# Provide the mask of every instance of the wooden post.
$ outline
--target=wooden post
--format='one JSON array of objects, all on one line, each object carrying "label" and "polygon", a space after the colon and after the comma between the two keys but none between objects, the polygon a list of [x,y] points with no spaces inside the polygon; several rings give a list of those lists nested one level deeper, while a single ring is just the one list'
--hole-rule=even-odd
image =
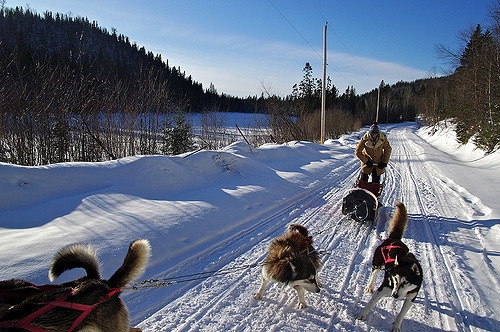
[{"label": "wooden post", "polygon": [[326,40],[327,26],[328,22],[325,23],[323,37],[324,37],[323,50],[323,70],[322,89],[322,93],[321,116],[321,125],[320,144],[323,144],[325,140],[325,121],[326,114],[325,116],[326,110],[325,111],[326,105],[326,68],[327,62],[326,58],[327,54],[326,47]]},{"label": "wooden post", "polygon": [[382,80],[379,86],[378,91],[377,106],[376,113],[376,117],[375,122],[379,123],[378,122],[379,115],[380,99],[380,92],[382,85],[383,87],[384,81]]}]

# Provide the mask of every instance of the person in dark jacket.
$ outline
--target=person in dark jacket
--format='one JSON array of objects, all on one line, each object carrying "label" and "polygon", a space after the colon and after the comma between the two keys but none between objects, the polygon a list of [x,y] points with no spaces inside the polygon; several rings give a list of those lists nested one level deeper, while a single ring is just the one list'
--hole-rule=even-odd
[{"label": "person in dark jacket", "polygon": [[356,147],[355,152],[356,157],[361,160],[361,180],[367,182],[370,174],[373,183],[380,183],[380,177],[385,171],[391,155],[392,149],[386,136],[380,131],[377,121],[370,127],[369,131],[364,134]]}]

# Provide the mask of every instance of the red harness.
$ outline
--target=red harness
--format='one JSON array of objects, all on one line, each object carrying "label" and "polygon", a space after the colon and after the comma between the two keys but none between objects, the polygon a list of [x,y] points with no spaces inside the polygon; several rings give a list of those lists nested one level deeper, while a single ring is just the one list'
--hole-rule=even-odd
[{"label": "red harness", "polygon": [[390,244],[381,248],[381,253],[384,260],[385,265],[386,264],[395,262],[395,258],[392,258],[390,254],[391,250],[394,249],[401,249],[402,247],[398,245],[394,245],[395,242],[391,242]]},{"label": "red harness", "polygon": [[65,301],[69,296],[74,294],[75,289],[60,296],[60,297],[53,301],[48,302],[41,308],[18,321],[12,321],[0,322],[0,328],[6,327],[21,328],[33,332],[47,332],[48,330],[32,325],[31,322],[37,318],[40,317],[56,307],[62,307],[82,311],[82,312],[73,323],[67,331],[70,332],[74,330],[94,309],[98,305],[106,301],[116,294],[120,292],[120,288],[112,288],[109,292],[100,299],[97,303],[90,305],[81,304],[72,302]]}]

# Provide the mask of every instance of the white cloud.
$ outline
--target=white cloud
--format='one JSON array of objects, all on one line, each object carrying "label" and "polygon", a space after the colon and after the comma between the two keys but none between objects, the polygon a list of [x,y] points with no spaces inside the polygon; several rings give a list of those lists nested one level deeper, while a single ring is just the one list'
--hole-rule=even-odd
[{"label": "white cloud", "polygon": [[[168,59],[171,66],[178,66],[195,80],[202,83],[206,89],[212,82],[219,92],[244,97],[251,95],[261,95],[263,83],[284,97],[292,92],[292,86],[302,79],[302,70],[306,62],[312,63],[314,77],[320,78],[322,74],[322,62],[321,55],[323,50],[318,51],[309,46],[296,45],[287,42],[270,40],[261,40],[231,33],[217,34],[201,30],[192,26],[185,26],[175,29],[168,25],[164,25],[157,36],[149,36],[147,41],[141,42],[149,50],[161,54],[164,60]],[[370,91],[378,86],[383,79],[388,85],[401,81],[411,81],[429,76],[426,71],[408,67],[398,63],[379,60],[364,56],[354,56],[332,50],[328,52],[327,74],[332,80],[334,85],[342,92],[349,86],[354,86],[358,94]]]}]

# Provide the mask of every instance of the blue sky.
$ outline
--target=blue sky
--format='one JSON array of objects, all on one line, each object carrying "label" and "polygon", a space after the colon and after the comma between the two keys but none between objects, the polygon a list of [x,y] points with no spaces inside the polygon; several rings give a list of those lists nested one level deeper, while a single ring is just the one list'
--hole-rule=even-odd
[{"label": "blue sky", "polygon": [[440,75],[449,71],[449,65],[437,55],[435,46],[441,44],[457,51],[463,47],[459,34],[478,24],[489,26],[488,10],[496,0],[422,0],[416,1],[394,0],[374,1],[302,0],[150,0],[143,1],[117,0],[19,0],[6,0],[6,7],[27,6],[39,13],[49,11],[85,17],[110,31],[114,28],[148,51],[158,54],[172,66],[179,67],[206,88],[213,82],[218,92],[241,97],[259,95],[264,91],[283,96],[291,93],[293,84],[300,82],[303,75],[302,70],[307,61],[312,65],[314,77],[322,78],[323,28],[327,21],[327,72],[336,87],[343,93],[348,86],[354,86],[358,95],[378,87],[381,80],[389,84]]}]

